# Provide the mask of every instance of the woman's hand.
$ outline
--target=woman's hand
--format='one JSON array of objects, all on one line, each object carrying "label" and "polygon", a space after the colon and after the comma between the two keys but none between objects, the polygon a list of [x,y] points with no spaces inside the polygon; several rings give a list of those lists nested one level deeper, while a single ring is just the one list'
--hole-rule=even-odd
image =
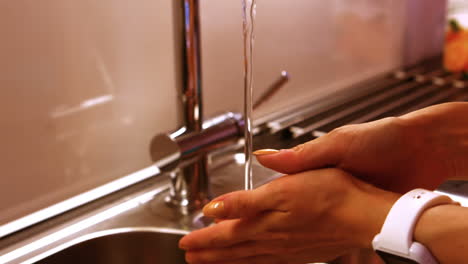
[{"label": "woman's hand", "polygon": [[324,136],[291,149],[281,151],[268,155],[258,155],[257,159],[265,166],[285,174],[297,173],[303,171],[327,167],[336,167],[352,173],[353,175],[382,188],[403,193],[417,187],[433,189],[448,178],[468,178],[468,103],[448,103],[430,107],[396,118],[388,118],[368,123],[346,126],[336,129]]},{"label": "woman's hand", "polygon": [[268,264],[279,263],[303,263],[329,261],[352,250],[360,248],[370,248],[372,239],[379,231],[387,214],[398,195],[378,189],[361,181],[338,169],[322,169],[281,177],[257,189],[250,191],[239,191],[219,197],[205,207],[204,211],[205,215],[221,220],[218,224],[191,233],[182,239],[179,244],[181,248],[187,250],[186,258],[188,263],[194,264],[205,263],[229,264],[262,263]]}]

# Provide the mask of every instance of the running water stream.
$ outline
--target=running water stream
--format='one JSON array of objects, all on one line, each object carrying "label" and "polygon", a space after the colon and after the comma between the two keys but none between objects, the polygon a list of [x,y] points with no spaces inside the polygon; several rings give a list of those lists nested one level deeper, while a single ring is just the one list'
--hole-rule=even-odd
[{"label": "running water stream", "polygon": [[254,36],[254,23],[256,12],[256,0],[242,0],[243,14],[243,29],[244,51],[244,109],[245,129],[244,133],[245,141],[245,146],[244,150],[245,158],[245,189],[249,190],[253,189],[252,168],[252,156],[253,148],[252,144],[253,138],[252,129],[252,114],[253,104],[252,100],[253,92],[253,58]]}]

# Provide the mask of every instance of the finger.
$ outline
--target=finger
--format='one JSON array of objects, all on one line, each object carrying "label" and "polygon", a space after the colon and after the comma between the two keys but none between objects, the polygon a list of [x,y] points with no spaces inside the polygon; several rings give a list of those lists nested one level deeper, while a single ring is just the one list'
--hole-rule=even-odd
[{"label": "finger", "polygon": [[283,223],[288,216],[287,214],[278,212],[268,212],[253,219],[243,219],[225,220],[215,225],[202,229],[194,231],[182,238],[179,242],[179,247],[185,250],[195,250],[213,248],[219,248],[228,247],[254,239],[259,241],[284,240],[284,234],[272,231],[269,231],[276,229],[278,222]]},{"label": "finger", "polygon": [[287,264],[288,262],[279,258],[279,257],[271,255],[261,255],[259,256],[255,256],[236,259],[224,259],[219,261],[213,262],[190,262],[190,258],[186,261],[190,264],[207,263],[218,264],[247,264],[245,263],[252,264]]},{"label": "finger", "polygon": [[239,219],[233,220],[225,220],[218,224],[210,226],[206,228],[194,231],[183,237],[179,242],[179,248],[186,250],[190,250],[206,248],[223,247],[227,247],[242,242],[250,240],[253,231],[257,229],[251,222]]},{"label": "finger", "polygon": [[246,241],[229,247],[188,251],[186,254],[186,259],[188,263],[199,263],[214,262],[218,262],[229,259],[232,260],[262,255],[275,253],[274,250],[278,248],[278,241]]},{"label": "finger", "polygon": [[343,135],[338,137],[334,134],[329,134],[303,144],[297,146],[291,149],[286,149],[278,151],[262,151],[262,150],[254,152],[258,161],[264,166],[284,174],[292,174],[302,172],[308,170],[338,165],[346,153],[350,140],[346,140],[347,134],[340,134]]},{"label": "finger", "polygon": [[254,190],[246,191],[237,191],[218,197],[204,207],[203,212],[205,216],[220,219],[226,219],[245,218],[257,215],[265,211],[278,210],[282,208],[277,208],[280,203],[280,196],[275,194],[267,185],[261,187]]},{"label": "finger", "polygon": [[234,263],[252,263],[243,261],[255,259],[264,259],[264,255],[274,258],[277,262],[281,259],[287,259],[291,263],[307,263],[326,262],[346,253],[349,251],[349,246],[338,245],[332,246],[321,244],[314,245],[309,241],[293,242],[279,239],[270,241],[249,241],[237,244],[230,247],[189,251],[186,254],[186,261],[191,264],[204,263],[224,263],[228,260]]}]

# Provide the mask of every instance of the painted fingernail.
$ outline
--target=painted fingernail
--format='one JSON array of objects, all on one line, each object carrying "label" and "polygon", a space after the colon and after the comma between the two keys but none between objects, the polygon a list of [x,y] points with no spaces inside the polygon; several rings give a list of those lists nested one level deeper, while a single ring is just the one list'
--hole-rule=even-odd
[{"label": "painted fingernail", "polygon": [[187,248],[186,241],[185,237],[186,237],[185,235],[184,237],[179,240],[178,245],[179,248],[184,250],[188,250],[189,248],[188,246]]},{"label": "painted fingernail", "polygon": [[181,249],[186,250],[188,249],[185,244],[183,244],[179,241],[178,247]]},{"label": "painted fingernail", "polygon": [[275,154],[279,152],[279,150],[273,149],[262,149],[258,150],[252,153],[257,156],[268,155]]},{"label": "painted fingernail", "polygon": [[224,214],[224,202],[222,201],[215,201],[208,203],[203,209],[203,214],[208,217],[222,217]]}]

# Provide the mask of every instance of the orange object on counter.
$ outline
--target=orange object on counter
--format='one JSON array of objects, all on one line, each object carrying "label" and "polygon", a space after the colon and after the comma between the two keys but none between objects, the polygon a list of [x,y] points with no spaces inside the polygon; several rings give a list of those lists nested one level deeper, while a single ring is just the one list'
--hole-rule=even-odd
[{"label": "orange object on counter", "polygon": [[449,29],[447,30],[444,49],[444,66],[446,70],[457,73],[462,72],[468,72],[468,31],[459,25],[456,20],[449,20]]}]

